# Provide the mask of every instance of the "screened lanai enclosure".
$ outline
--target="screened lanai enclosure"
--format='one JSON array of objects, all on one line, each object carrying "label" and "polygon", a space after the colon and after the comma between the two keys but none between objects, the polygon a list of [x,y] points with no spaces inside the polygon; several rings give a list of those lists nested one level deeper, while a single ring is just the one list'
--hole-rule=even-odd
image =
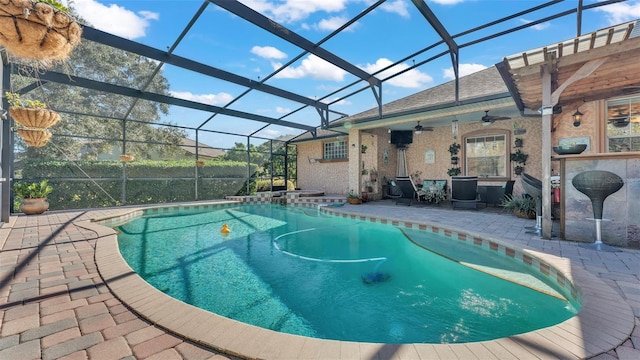
[{"label": "screened lanai enclosure", "polygon": [[[54,190],[48,197],[51,210],[219,199],[232,195],[244,195],[275,188],[296,188],[296,147],[289,143],[301,134],[310,133],[315,137],[334,121],[378,106],[382,117],[382,104],[419,91],[415,88],[395,88],[394,81],[436,64],[452,71],[451,80],[458,81],[466,49],[480,46],[491,50],[492,65],[508,54],[499,47],[504,38],[527,38],[525,49],[541,45],[522,32],[558,18],[575,24],[572,35],[582,33],[583,18],[605,6],[625,1],[519,1],[511,13],[488,5],[478,17],[461,21],[442,3],[422,0],[357,2],[357,12],[343,13],[331,31],[308,31],[308,27],[293,24],[294,13],[282,14],[258,1],[213,0],[201,2],[170,1],[176,8],[172,22],[181,24],[179,32],[166,31],[141,43],[104,31],[76,15],[72,2],[70,11],[82,28],[81,40],[64,61],[37,61],[2,50],[2,94],[13,93],[2,98],[2,222],[14,209],[13,183],[47,180]],[[30,126],[19,125],[8,111],[17,95],[24,101],[40,101],[60,115],[58,123],[39,133],[39,140],[24,135]],[[279,50],[266,67],[254,64],[261,50]],[[257,48],[240,49],[233,45],[241,38],[254,38]],[[368,31],[371,43],[354,42],[354,30]],[[332,68],[338,79],[319,76],[318,68]],[[370,58],[359,57],[357,47],[374,50]],[[21,16],[5,13],[0,16],[14,22]],[[393,41],[396,36],[411,37],[411,42]],[[178,86],[169,79],[180,79]]]}]

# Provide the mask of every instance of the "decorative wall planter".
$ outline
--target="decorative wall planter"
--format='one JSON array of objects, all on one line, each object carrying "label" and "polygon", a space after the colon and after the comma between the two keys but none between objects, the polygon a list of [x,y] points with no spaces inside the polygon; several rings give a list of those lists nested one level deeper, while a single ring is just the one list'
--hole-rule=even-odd
[{"label": "decorative wall planter", "polygon": [[53,135],[47,129],[39,128],[21,128],[17,130],[18,133],[23,139],[28,146],[41,147],[45,145],[51,137]]},{"label": "decorative wall planter", "polygon": [[48,4],[40,2],[35,2],[28,0],[0,0],[0,33],[4,36],[0,36],[0,43],[10,54],[22,58],[38,60],[66,60],[75,46],[80,42],[82,30],[79,24],[66,13]]},{"label": "decorative wall planter", "polygon": [[28,215],[42,214],[49,208],[49,204],[46,198],[24,198],[21,202],[20,209],[22,212]]}]

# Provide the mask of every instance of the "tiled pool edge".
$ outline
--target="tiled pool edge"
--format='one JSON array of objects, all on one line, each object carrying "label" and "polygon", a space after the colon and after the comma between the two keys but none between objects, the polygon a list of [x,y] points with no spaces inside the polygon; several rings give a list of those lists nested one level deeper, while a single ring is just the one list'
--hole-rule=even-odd
[{"label": "tiled pool edge", "polygon": [[[248,325],[207,312],[169,297],[149,285],[132,271],[120,255],[114,230],[93,222],[84,222],[76,224],[97,232],[99,240],[96,245],[96,263],[101,276],[109,288],[120,300],[145,319],[181,337],[229,354],[249,358],[306,358],[320,355],[333,358],[368,358],[376,354],[402,354],[409,358],[443,358],[454,356],[466,358],[465,354],[475,354],[481,358],[553,357],[572,358],[587,358],[611,350],[629,338],[634,325],[632,310],[621,296],[599,279],[579,266],[573,267],[569,260],[529,250],[521,250],[495,240],[458,230],[446,231],[434,224],[397,220],[373,216],[354,215],[332,208],[323,210],[338,216],[351,217],[365,221],[384,222],[421,229],[436,227],[451,236],[468,238],[472,241],[486,241],[490,249],[510,254],[525,253],[544,264],[540,269],[558,269],[562,277],[574,283],[582,294],[583,306],[579,314],[555,326],[499,340],[460,344],[374,344],[315,339],[280,333]],[[170,208],[218,207],[231,205],[235,203],[216,203],[159,207],[152,211],[165,211]],[[134,209],[102,220],[109,222],[129,219],[142,214],[141,209]]]}]

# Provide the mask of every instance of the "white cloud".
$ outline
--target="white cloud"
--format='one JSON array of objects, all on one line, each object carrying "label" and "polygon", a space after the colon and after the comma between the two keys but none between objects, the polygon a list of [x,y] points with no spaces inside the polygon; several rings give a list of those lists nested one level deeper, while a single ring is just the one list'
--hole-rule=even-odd
[{"label": "white cloud", "polygon": [[73,6],[79,15],[94,27],[109,33],[129,39],[134,39],[144,37],[147,29],[150,25],[150,20],[159,20],[159,14],[151,11],[141,11],[136,14],[132,11],[120,6],[113,4],[106,5],[94,0],[73,0]]},{"label": "white cloud", "polygon": [[275,139],[283,135],[283,133],[281,131],[272,129],[265,129],[255,134],[258,136],[266,138]]},{"label": "white cloud", "polygon": [[312,13],[322,11],[329,13],[333,13],[341,11],[345,9],[346,3],[350,0],[288,0],[280,1],[256,0],[241,0],[245,5],[279,22],[286,23],[290,23],[306,19]]},{"label": "white cloud", "polygon": [[[321,20],[317,25],[318,30],[328,31],[332,31],[337,29],[344,24],[349,20],[347,17],[341,16],[337,16],[339,17],[333,17],[326,19]],[[350,26],[350,27],[346,29],[349,29],[353,26]]]},{"label": "white cloud", "polygon": [[633,20],[640,18],[640,1],[629,1],[622,3],[617,3],[597,8],[594,10],[600,11],[605,13],[610,25],[614,25],[625,22]]},{"label": "white cloud", "polygon": [[195,94],[188,92],[171,91],[171,95],[177,98],[213,105],[217,106],[224,105],[228,104],[233,99],[232,95],[223,92],[216,94]]},{"label": "white cloud", "polygon": [[276,108],[276,113],[281,114],[287,114],[291,112],[292,110],[290,108],[286,108],[278,106]]},{"label": "white cloud", "polygon": [[[487,68],[486,66],[479,64],[459,64],[458,70],[459,72],[459,76],[461,77],[483,70]],[[451,80],[455,79],[455,74],[452,67],[443,70],[443,78]]]},{"label": "white cloud", "polygon": [[283,52],[274,47],[270,46],[255,46],[251,48],[251,53],[255,54],[263,58],[272,59],[283,59],[287,57],[286,53]]},{"label": "white cloud", "polygon": [[[550,27],[551,24],[548,22],[542,22],[544,23],[537,24],[530,27],[531,28],[538,31],[543,30]],[[518,20],[524,24],[528,24],[532,22],[531,20],[527,20],[527,19],[522,18]]]},{"label": "white cloud", "polygon": [[[330,63],[314,55],[310,55],[304,59],[298,67],[289,66],[275,76],[278,78],[285,78],[294,79],[310,77],[319,80],[342,81],[347,72]],[[274,69],[280,68],[283,64],[275,62],[272,65]]]},{"label": "white cloud", "polygon": [[[433,78],[427,74],[416,69],[412,69],[403,74],[386,81],[385,84],[406,88],[420,88],[433,81]],[[379,58],[375,64],[367,64],[360,67],[369,73],[373,73],[392,64],[393,62],[385,58]],[[383,79],[404,70],[408,68],[409,66],[405,64],[399,64],[387,70],[375,75],[377,77]]]},{"label": "white cloud", "polygon": [[410,16],[407,7],[407,2],[406,2],[402,0],[394,0],[396,1],[386,2],[380,6],[381,9],[388,12],[392,13],[396,13],[402,17],[409,18]]},{"label": "white cloud", "polygon": [[442,5],[454,5],[458,3],[461,3],[467,0],[431,0],[431,2],[436,3]]}]

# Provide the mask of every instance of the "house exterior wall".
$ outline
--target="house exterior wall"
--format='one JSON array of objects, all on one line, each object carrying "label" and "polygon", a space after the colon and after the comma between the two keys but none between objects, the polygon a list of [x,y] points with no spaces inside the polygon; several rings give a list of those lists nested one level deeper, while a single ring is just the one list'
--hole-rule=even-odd
[{"label": "house exterior wall", "polygon": [[343,161],[328,162],[314,161],[314,159],[322,159],[323,155],[323,151],[322,140],[315,141],[303,142],[297,144],[298,157],[297,168],[297,187],[306,190],[320,190],[325,192],[325,194],[348,194],[348,171],[349,161]]}]

